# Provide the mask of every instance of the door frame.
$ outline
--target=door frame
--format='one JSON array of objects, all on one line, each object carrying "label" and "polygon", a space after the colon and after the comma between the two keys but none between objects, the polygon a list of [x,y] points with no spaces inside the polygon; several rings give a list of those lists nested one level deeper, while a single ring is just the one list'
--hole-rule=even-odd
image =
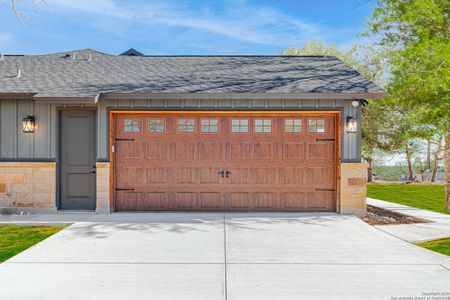
[{"label": "door frame", "polygon": [[275,115],[292,114],[306,115],[309,114],[331,114],[335,115],[335,138],[336,172],[335,176],[336,180],[336,212],[340,214],[341,202],[340,190],[341,180],[341,141],[343,137],[342,124],[343,109],[339,109],[331,110],[327,109],[323,110],[272,110],[194,110],[127,110],[113,109],[109,111],[109,150],[110,172],[110,208],[112,212],[116,212],[115,197],[115,158],[114,145],[116,120],[115,116],[121,114],[187,114],[193,114],[202,115],[211,113],[220,115],[233,114],[277,114]]},{"label": "door frame", "polygon": [[[89,110],[94,111],[94,136],[95,144],[94,142],[95,161],[96,163],[98,154],[97,151],[97,108],[95,107],[56,107],[56,122],[58,125],[56,131],[56,176],[56,204],[57,210],[61,210],[61,191],[62,177],[61,179],[62,174],[61,151],[61,146],[62,140],[61,135],[62,115],[63,111],[85,110]],[[95,173],[95,178],[97,175]]]}]

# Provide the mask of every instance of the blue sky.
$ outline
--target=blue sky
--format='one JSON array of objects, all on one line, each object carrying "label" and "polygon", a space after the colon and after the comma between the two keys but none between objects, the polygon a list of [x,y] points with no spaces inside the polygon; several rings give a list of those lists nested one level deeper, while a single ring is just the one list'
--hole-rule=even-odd
[{"label": "blue sky", "polygon": [[132,47],[146,54],[275,54],[292,45],[300,46],[309,40],[320,40],[346,48],[357,40],[357,35],[364,27],[365,20],[369,17],[374,1],[364,0],[328,1],[294,0],[226,0],[222,1],[190,0],[179,1],[167,0],[144,1],[140,0],[47,0],[39,5],[39,14],[35,12],[30,0],[21,0],[18,4],[18,10],[25,15],[20,20],[12,14],[8,4],[0,5],[0,53],[15,54],[40,54],[87,48],[91,48],[113,54],[118,54]]}]

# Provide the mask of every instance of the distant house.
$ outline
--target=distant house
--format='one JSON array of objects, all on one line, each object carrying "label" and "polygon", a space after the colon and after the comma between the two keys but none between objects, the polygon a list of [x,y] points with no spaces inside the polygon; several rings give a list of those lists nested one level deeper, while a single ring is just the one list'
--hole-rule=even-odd
[{"label": "distant house", "polygon": [[141,211],[325,211],[365,214],[366,165],[361,162],[361,106],[358,100],[381,97],[386,93],[335,57],[323,56],[146,56],[132,48],[119,57],[88,49],[46,55],[2,56],[0,66],[0,206],[32,211],[93,210],[98,212]]}]

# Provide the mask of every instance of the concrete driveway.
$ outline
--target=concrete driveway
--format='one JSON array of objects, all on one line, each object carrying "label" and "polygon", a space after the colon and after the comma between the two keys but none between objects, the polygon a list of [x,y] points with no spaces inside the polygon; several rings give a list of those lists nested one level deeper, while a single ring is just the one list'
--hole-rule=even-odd
[{"label": "concrete driveway", "polygon": [[166,213],[130,214],[122,213],[102,216],[96,215],[88,217],[0,265],[0,299],[241,299],[396,299],[391,297],[422,297],[426,293],[450,293],[450,264],[446,257],[417,247],[370,226],[355,217],[324,213],[320,214],[291,213],[213,214]]}]

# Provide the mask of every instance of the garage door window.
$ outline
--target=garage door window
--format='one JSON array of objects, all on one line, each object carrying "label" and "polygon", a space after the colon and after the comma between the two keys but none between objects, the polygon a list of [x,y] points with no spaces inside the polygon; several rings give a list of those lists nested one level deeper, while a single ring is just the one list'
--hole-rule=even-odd
[{"label": "garage door window", "polygon": [[161,133],[165,132],[165,120],[163,119],[148,119],[147,122],[147,132],[150,133]]},{"label": "garage door window", "polygon": [[141,132],[141,120],[137,119],[126,119],[125,122],[124,132],[130,132],[128,133],[134,132],[132,133],[137,133]]},{"label": "garage door window", "polygon": [[201,122],[201,127],[200,129],[202,133],[217,133],[218,131],[218,119],[202,119]]},{"label": "garage door window", "polygon": [[255,124],[254,122],[255,128],[254,126],[255,133],[271,133],[272,131],[272,120],[268,119],[255,119]]},{"label": "garage door window", "polygon": [[195,132],[195,119],[178,119],[178,132],[185,133]]},{"label": "garage door window", "polygon": [[235,133],[248,133],[249,129],[248,124],[249,126],[249,120],[247,119],[234,119],[230,122],[232,122],[232,132]]},{"label": "garage door window", "polygon": [[317,119],[319,120],[308,120],[308,132],[313,133],[324,133],[325,131],[325,120],[321,119]]},{"label": "garage door window", "polygon": [[285,122],[285,132],[288,133],[298,133],[302,132],[302,120],[300,119],[286,119]]}]

